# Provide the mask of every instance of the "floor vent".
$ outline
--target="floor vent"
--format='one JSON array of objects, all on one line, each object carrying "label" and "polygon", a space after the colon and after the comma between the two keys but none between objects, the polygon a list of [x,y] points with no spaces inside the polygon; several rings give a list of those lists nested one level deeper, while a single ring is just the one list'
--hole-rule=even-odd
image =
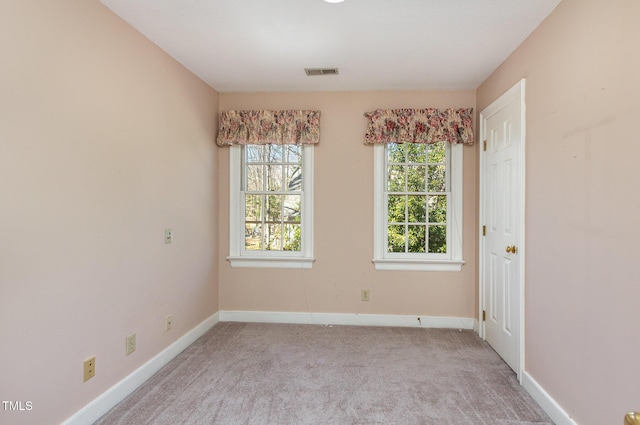
[{"label": "floor vent", "polygon": [[309,76],[335,75],[338,75],[338,68],[305,68],[305,73]]}]

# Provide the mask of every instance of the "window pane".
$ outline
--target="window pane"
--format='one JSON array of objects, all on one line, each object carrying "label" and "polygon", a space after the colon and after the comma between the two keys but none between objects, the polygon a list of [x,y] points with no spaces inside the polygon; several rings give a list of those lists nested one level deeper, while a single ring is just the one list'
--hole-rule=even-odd
[{"label": "window pane", "polygon": [[263,195],[245,195],[245,221],[261,221],[262,213],[262,203]]},{"label": "window pane", "polygon": [[408,195],[408,222],[415,223],[426,223],[426,203],[427,197],[422,195]]},{"label": "window pane", "polygon": [[388,195],[388,223],[401,223],[406,222],[406,213],[405,209],[406,201],[406,196],[402,195]]},{"label": "window pane", "polygon": [[284,206],[283,213],[285,222],[300,223],[301,209],[301,195],[285,195],[284,198]]},{"label": "window pane", "polygon": [[286,156],[285,161],[289,163],[294,163],[301,164],[302,160],[302,146],[296,145],[286,145],[285,150],[286,148]]},{"label": "window pane", "polygon": [[261,232],[262,225],[254,223],[245,223],[245,250],[262,250],[262,230]]},{"label": "window pane", "polygon": [[388,228],[388,252],[405,252],[405,225],[389,225]]},{"label": "window pane", "polygon": [[265,250],[282,250],[282,228],[281,224],[269,224],[265,227],[267,227],[267,231],[265,239]]},{"label": "window pane", "polygon": [[447,210],[446,201],[446,195],[433,195],[429,197],[429,223],[446,223],[446,208]]},{"label": "window pane", "polygon": [[270,164],[266,165],[267,179],[268,184],[267,189],[269,191],[281,191],[282,189],[283,172],[282,165],[277,165]]},{"label": "window pane", "polygon": [[393,143],[391,144],[387,144],[387,163],[405,163],[405,145],[397,144]]},{"label": "window pane", "polygon": [[446,156],[446,149],[445,142],[439,142],[434,144],[428,145],[428,163],[444,163]]},{"label": "window pane", "polygon": [[270,162],[282,162],[283,160],[283,150],[281,145],[273,145],[269,144],[271,145],[266,145],[266,149],[268,150],[268,156],[267,160]]},{"label": "window pane", "polygon": [[297,145],[286,145],[286,156],[285,161],[289,163],[301,164],[302,162],[302,147]]},{"label": "window pane", "polygon": [[408,228],[408,252],[415,253],[424,253],[426,248],[426,226],[422,225],[409,225]]},{"label": "window pane", "polygon": [[247,191],[261,191],[265,189],[263,185],[264,181],[263,169],[264,171],[263,165],[246,165],[246,183],[247,187],[244,189]]},{"label": "window pane", "polygon": [[246,195],[245,200],[245,249],[250,250],[260,250],[262,245],[261,240],[261,233],[262,207],[264,196],[260,195]]},{"label": "window pane", "polygon": [[427,145],[421,144],[410,143],[406,145],[407,147],[407,158],[408,162],[415,163],[423,163],[426,161]]},{"label": "window pane", "polygon": [[301,251],[301,226],[298,224],[285,224],[284,229],[284,243],[283,250],[288,251]]},{"label": "window pane", "polygon": [[302,187],[302,170],[300,165],[289,165],[285,167],[286,171],[285,182],[285,191],[300,191]]},{"label": "window pane", "polygon": [[265,214],[267,223],[280,223],[281,219],[282,197],[281,195],[269,195],[267,198],[267,202]]},{"label": "window pane", "polygon": [[443,164],[441,165],[430,165],[428,168],[428,190],[431,192],[446,192],[446,181],[445,174],[446,168]]},{"label": "window pane", "polygon": [[446,226],[442,225],[436,225],[434,226],[429,226],[429,253],[446,253]]},{"label": "window pane", "polygon": [[420,166],[407,166],[407,192],[425,192],[425,173],[426,169],[424,165]]},{"label": "window pane", "polygon": [[247,145],[243,148],[245,148],[245,161],[249,163],[252,162],[262,162],[263,146],[255,145]]},{"label": "window pane", "polygon": [[388,191],[393,192],[405,192],[405,166],[399,165],[388,166],[388,173],[387,177],[388,183]]}]

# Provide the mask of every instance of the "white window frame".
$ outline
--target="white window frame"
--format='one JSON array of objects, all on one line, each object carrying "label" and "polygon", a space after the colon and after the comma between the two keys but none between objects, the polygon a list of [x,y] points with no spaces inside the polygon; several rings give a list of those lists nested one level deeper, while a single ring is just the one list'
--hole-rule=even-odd
[{"label": "white window frame", "polygon": [[447,253],[387,253],[387,222],[388,218],[385,192],[387,185],[385,178],[386,174],[386,159],[387,153],[385,144],[376,144],[374,148],[374,244],[373,262],[376,270],[438,271],[460,271],[463,264],[462,254],[463,216],[462,212],[463,196],[463,144],[450,144],[448,148],[447,168],[446,172],[450,180],[450,195],[447,200]]},{"label": "white window frame", "polygon": [[310,269],[315,260],[313,254],[313,145],[304,144],[302,148],[302,168],[303,172],[302,185],[301,214],[301,251],[297,252],[285,251],[253,251],[245,250],[245,219],[242,189],[242,182],[243,158],[241,145],[234,145],[230,147],[230,174],[229,237],[229,254],[228,259],[232,267],[259,268],[295,268]]}]

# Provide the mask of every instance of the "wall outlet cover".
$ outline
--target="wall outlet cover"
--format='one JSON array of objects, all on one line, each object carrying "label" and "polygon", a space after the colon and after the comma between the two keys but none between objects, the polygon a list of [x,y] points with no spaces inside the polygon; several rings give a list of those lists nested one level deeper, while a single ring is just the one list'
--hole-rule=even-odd
[{"label": "wall outlet cover", "polygon": [[87,358],[84,362],[84,380],[85,382],[95,376],[95,356],[94,356]]}]

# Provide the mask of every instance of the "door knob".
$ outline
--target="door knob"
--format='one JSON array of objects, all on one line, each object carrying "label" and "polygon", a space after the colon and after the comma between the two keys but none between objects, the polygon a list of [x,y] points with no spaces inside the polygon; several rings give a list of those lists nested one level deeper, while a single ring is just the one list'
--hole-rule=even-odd
[{"label": "door knob", "polygon": [[638,412],[630,412],[625,416],[625,420],[624,424],[627,425],[635,425],[640,424],[640,413]]},{"label": "door knob", "polygon": [[517,250],[516,246],[514,245],[510,246],[507,246],[506,248],[506,252],[509,253],[516,254]]}]

